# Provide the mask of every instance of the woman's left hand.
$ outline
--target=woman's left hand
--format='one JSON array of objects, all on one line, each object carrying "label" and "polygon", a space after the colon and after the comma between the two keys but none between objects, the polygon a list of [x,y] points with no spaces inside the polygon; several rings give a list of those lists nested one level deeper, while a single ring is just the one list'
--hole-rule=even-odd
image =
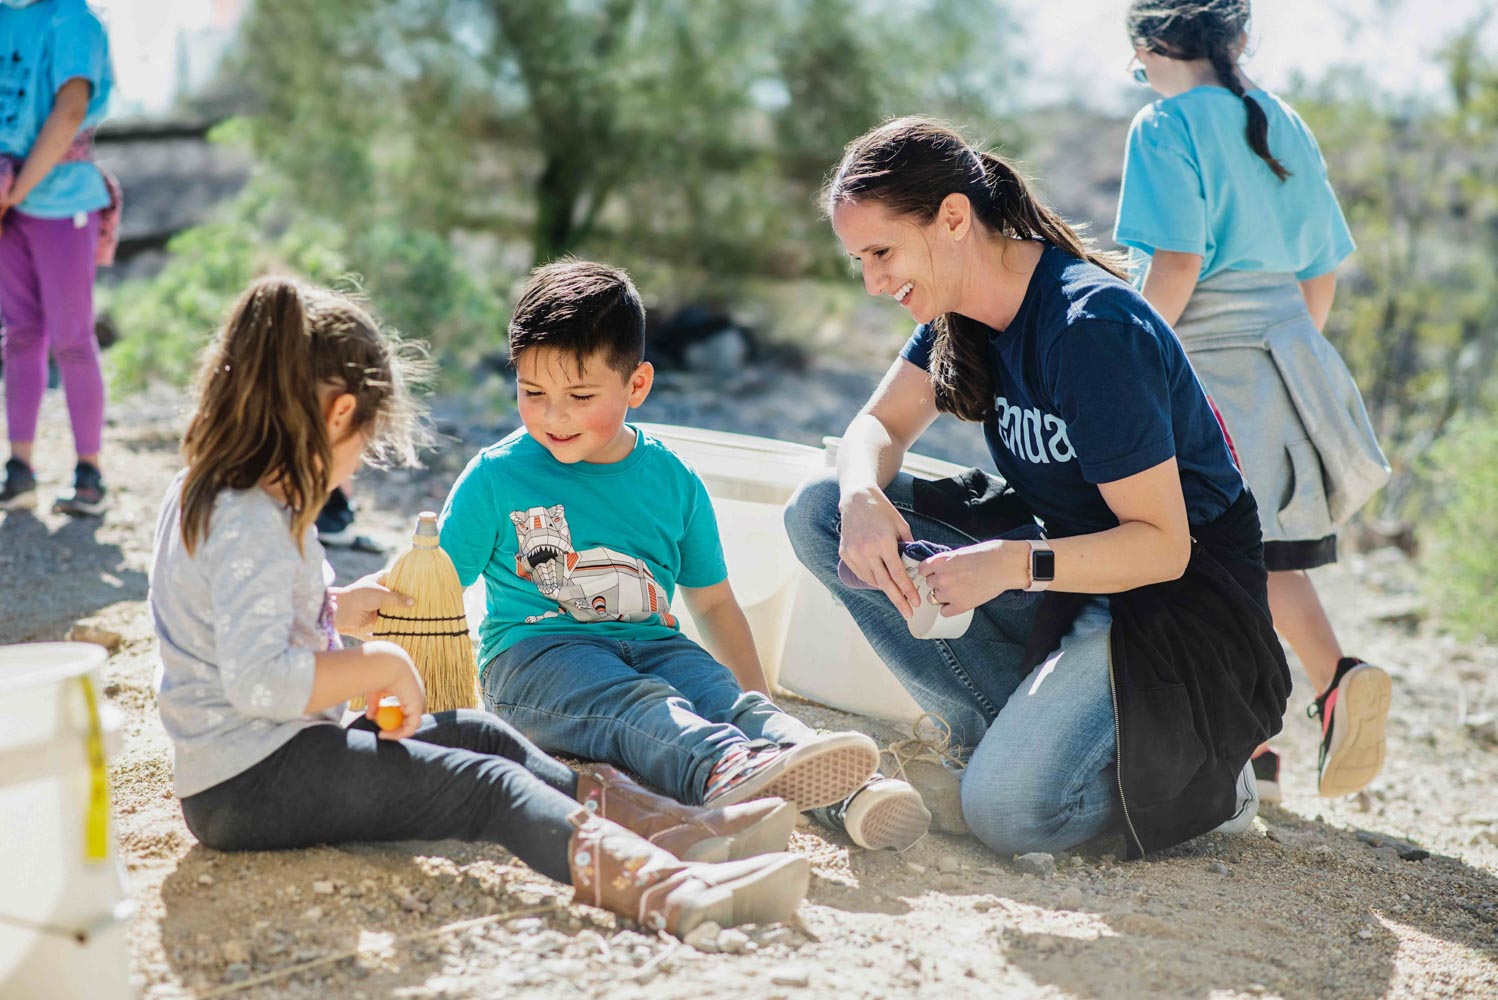
[{"label": "woman's left hand", "polygon": [[942,616],[950,617],[978,607],[1007,590],[1021,589],[1028,586],[1028,546],[1023,542],[993,540],[974,544],[935,555],[921,562],[917,570],[925,579],[934,599],[943,606]]},{"label": "woman's left hand", "polygon": [[389,590],[383,583],[385,573],[381,572],[360,578],[346,588],[330,588],[336,599],[337,607],[333,624],[339,633],[362,639],[370,639],[378,620],[378,610],[384,604],[393,600],[404,602],[407,607],[414,606],[414,598]]}]

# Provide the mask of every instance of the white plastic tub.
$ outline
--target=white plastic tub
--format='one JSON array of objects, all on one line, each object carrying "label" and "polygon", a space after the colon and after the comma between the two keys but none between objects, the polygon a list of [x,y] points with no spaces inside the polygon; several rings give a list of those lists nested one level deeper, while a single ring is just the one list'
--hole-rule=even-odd
[{"label": "white plastic tub", "polygon": [[[118,741],[119,714],[100,701],[96,672],[108,656],[102,647],[85,643],[42,643],[0,647],[0,704],[4,705],[0,737],[0,856],[3,860],[0,933],[0,995],[8,1000],[35,997],[113,1000],[135,996],[130,984],[125,924],[132,909],[108,827],[100,850],[90,851],[87,830],[96,774]],[[83,678],[93,684],[98,713],[96,730],[84,696]],[[101,738],[91,751],[92,733]]]},{"label": "white plastic tub", "polygon": [[[844,606],[798,562],[795,594],[781,666],[780,683],[787,689],[815,701],[849,712],[902,723],[915,721],[922,711],[878,656]],[[927,479],[943,478],[963,471],[964,466],[917,454],[907,454],[902,470]],[[841,438],[824,438],[824,466],[834,467]]]}]

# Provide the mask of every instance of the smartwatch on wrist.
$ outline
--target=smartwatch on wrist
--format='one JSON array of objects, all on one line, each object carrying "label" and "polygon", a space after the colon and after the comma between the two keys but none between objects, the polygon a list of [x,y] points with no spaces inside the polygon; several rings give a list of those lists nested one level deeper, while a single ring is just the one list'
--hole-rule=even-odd
[{"label": "smartwatch on wrist", "polygon": [[1025,588],[1027,592],[1039,592],[1049,588],[1055,577],[1055,555],[1048,542],[1044,539],[1028,541],[1030,566],[1030,584]]}]

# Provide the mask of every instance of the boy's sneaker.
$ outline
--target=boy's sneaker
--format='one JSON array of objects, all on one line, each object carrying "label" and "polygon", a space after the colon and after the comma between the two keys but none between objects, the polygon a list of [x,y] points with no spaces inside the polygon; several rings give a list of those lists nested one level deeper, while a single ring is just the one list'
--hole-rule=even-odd
[{"label": "boy's sneaker", "polygon": [[724,806],[757,798],[778,797],[794,804],[798,813],[841,802],[866,784],[878,769],[879,755],[875,742],[862,733],[844,732],[818,736],[803,743],[782,745],[760,740],[734,746],[717,761],[709,775],[703,805]]},{"label": "boy's sneaker", "polygon": [[36,487],[36,480],[32,469],[27,463],[12,457],[5,464],[5,478],[3,486],[0,486],[0,510],[6,511],[26,509],[33,509],[37,506]]},{"label": "boy's sneaker", "polygon": [[56,498],[52,508],[52,512],[76,516],[99,516],[109,507],[109,497],[99,469],[91,463],[79,462],[75,468],[73,491],[70,495]]},{"label": "boy's sneaker", "polygon": [[1251,759],[1260,803],[1279,805],[1283,800],[1279,779],[1281,760],[1280,753],[1267,748]]},{"label": "boy's sneaker", "polygon": [[1390,707],[1392,687],[1389,675],[1383,670],[1352,657],[1340,659],[1331,686],[1307,709],[1307,714],[1322,721],[1323,733],[1318,762],[1318,793],[1323,797],[1337,797],[1354,793],[1366,786],[1382,770],[1386,749],[1384,726]]},{"label": "boy's sneaker", "polygon": [[1259,800],[1253,763],[1251,761],[1246,763],[1239,773],[1236,785],[1236,801],[1235,812],[1211,832],[1230,834],[1241,833],[1251,829],[1258,810]]},{"label": "boy's sneaker", "polygon": [[868,783],[838,804],[812,811],[813,817],[825,825],[843,832],[858,846],[871,850],[890,848],[900,851],[908,850],[928,832],[932,817],[921,796],[908,782],[876,774]]}]

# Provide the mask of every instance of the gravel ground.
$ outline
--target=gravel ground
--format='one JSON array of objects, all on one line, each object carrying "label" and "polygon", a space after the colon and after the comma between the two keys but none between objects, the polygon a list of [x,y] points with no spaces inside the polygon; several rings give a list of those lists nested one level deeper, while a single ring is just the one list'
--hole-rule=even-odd
[{"label": "gravel ground", "polygon": [[[0,514],[1,643],[57,639],[79,619],[118,632],[124,641],[105,669],[105,695],[128,716],[124,749],[111,766],[117,839],[140,910],[131,932],[134,981],[144,997],[330,998],[516,996],[561,997],[853,996],[1332,997],[1498,996],[1498,649],[1458,644],[1426,621],[1412,569],[1395,549],[1353,556],[1314,575],[1347,648],[1390,669],[1396,694],[1386,772],[1363,794],[1334,802],[1314,797],[1316,726],[1302,715],[1310,695],[1299,671],[1281,746],[1287,759],[1284,807],[1264,809],[1251,835],[1206,837],[1140,863],[1120,863],[1121,842],[1028,868],[964,838],[933,834],[904,855],[866,852],[815,826],[798,829],[793,846],[815,862],[810,896],[794,923],[705,936],[689,945],[649,935],[609,915],[571,903],[571,891],[535,875],[498,848],[457,843],[352,846],[283,853],[220,854],[195,844],[170,793],[170,763],[150,684],[157,657],[144,602],[155,508],[175,468],[180,396],[166,393],[116,402],[106,442],[107,472],[118,502],[103,522]],[[865,372],[815,372],[775,380],[744,379],[724,393],[687,378],[672,379],[641,413],[642,420],[699,424],[808,441],[838,430],[877,377]],[[458,439],[433,459],[430,473],[364,477],[360,528],[395,547],[412,512],[439,501],[475,445],[499,433],[449,408],[444,427]],[[50,393],[36,454],[45,505],[65,481],[71,463],[64,408]],[[788,706],[818,725],[860,726],[887,741],[907,734],[791,699]],[[980,438],[960,427],[927,449],[959,458],[974,456]],[[340,553],[334,561],[342,580],[378,568],[378,557]]]}]

